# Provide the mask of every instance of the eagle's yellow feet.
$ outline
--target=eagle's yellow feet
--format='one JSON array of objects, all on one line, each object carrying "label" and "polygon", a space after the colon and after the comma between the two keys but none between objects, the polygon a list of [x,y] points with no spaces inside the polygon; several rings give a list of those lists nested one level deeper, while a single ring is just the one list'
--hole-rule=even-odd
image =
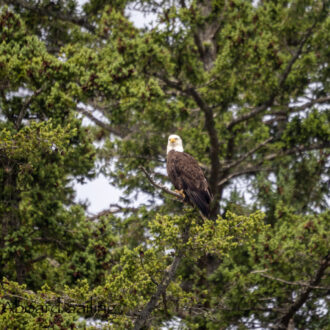
[{"label": "eagle's yellow feet", "polygon": [[184,190],[175,190],[175,192],[182,196],[183,199],[186,197],[183,191]]}]

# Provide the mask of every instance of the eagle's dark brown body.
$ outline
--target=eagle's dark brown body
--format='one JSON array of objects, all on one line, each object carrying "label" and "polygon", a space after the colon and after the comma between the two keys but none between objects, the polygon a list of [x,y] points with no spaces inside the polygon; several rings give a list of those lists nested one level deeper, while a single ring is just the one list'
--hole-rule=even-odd
[{"label": "eagle's dark brown body", "polygon": [[205,217],[209,217],[210,211],[210,205],[212,197],[207,181],[202,170],[195,159],[190,155],[184,152],[180,152],[172,150],[167,153],[167,170],[169,178],[177,190],[183,190],[187,201],[196,206],[197,206]]}]

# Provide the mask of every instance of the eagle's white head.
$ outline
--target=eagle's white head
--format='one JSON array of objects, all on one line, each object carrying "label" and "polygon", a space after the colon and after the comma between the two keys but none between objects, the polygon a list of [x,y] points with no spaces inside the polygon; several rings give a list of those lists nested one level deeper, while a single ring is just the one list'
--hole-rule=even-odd
[{"label": "eagle's white head", "polygon": [[184,151],[183,147],[182,140],[178,135],[170,135],[168,139],[167,152],[167,153],[172,150],[179,152],[183,152]]}]

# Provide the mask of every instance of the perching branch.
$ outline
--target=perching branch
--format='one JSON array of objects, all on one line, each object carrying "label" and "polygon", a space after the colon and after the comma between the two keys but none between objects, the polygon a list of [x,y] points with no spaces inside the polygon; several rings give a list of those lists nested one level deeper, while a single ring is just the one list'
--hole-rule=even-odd
[{"label": "perching branch", "polygon": [[184,198],[178,193],[169,189],[163,185],[156,183],[151,176],[143,166],[140,166],[140,168],[144,173],[151,184],[157,188],[161,189],[164,192],[171,195],[176,197],[177,198],[181,201],[183,202],[184,200]]},{"label": "perching branch", "polygon": [[193,99],[200,109],[204,114],[205,122],[205,127],[208,133],[210,140],[210,155],[211,161],[210,186],[212,191],[216,194],[217,188],[217,184],[220,167],[219,155],[220,151],[220,145],[217,133],[215,126],[214,115],[211,107],[209,107],[202,97],[194,87],[184,87],[182,83],[176,80],[170,79],[163,75],[155,73],[154,75],[159,79],[168,87],[173,88],[177,90],[183,94],[185,94],[193,98]]}]

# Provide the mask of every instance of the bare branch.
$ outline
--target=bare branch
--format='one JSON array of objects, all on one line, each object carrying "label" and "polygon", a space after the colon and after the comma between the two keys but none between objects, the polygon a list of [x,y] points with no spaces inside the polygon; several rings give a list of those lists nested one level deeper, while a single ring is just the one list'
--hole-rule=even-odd
[{"label": "bare branch", "polygon": [[266,274],[264,273],[268,271],[267,269],[263,269],[265,270],[260,270],[252,271],[251,274],[257,274],[263,277],[276,281],[290,285],[292,285],[306,287],[314,289],[329,290],[330,290],[330,287],[319,286],[311,285],[308,283],[300,281],[294,281],[296,282],[290,281],[289,281],[279,278]]},{"label": "bare branch", "polygon": [[267,144],[273,140],[273,137],[271,137],[267,139],[248,152],[246,153],[237,160],[231,163],[225,165],[224,168],[225,169],[227,169],[235,167],[241,163],[247,158]]},{"label": "bare branch", "polygon": [[151,184],[155,186],[155,187],[160,189],[164,192],[173,196],[174,196],[179,199],[179,200],[183,202],[184,200],[184,198],[178,193],[169,189],[163,185],[156,183],[151,176],[143,166],[140,166],[140,168],[144,173]]},{"label": "bare branch", "polygon": [[271,168],[264,168],[260,166],[254,166],[256,167],[251,166],[236,172],[232,173],[229,174],[222,179],[218,184],[219,187],[222,186],[232,179],[239,176],[247,174],[254,174],[263,171],[271,171]]},{"label": "bare branch", "polygon": [[37,241],[43,243],[53,243],[64,249],[66,248],[65,243],[61,241],[54,238],[46,237],[48,238],[44,237],[33,237],[32,239],[33,241]]},{"label": "bare branch", "polygon": [[265,103],[255,108],[249,112],[240,116],[235,119],[234,119],[227,125],[227,129],[231,129],[236,125],[253,117],[264,111],[270,106],[272,105],[275,97],[273,96],[271,96]]},{"label": "bare branch", "polygon": [[279,153],[268,154],[270,155],[265,156],[263,161],[267,161],[272,160],[278,157],[281,157],[297,153],[298,152],[310,151],[315,150],[325,149],[330,147],[330,142],[325,142],[322,144],[314,144],[306,146],[304,145],[297,146],[293,148],[283,151],[277,152]]},{"label": "bare branch", "polygon": [[91,221],[93,221],[99,219],[101,217],[106,216],[111,214],[115,214],[121,212],[121,210],[119,209],[111,210],[112,209],[108,210],[104,210],[92,216],[86,218],[86,220]]},{"label": "bare branch", "polygon": [[103,122],[97,118],[89,111],[83,108],[79,107],[76,107],[77,111],[83,114],[97,125],[108,132],[120,137],[123,138],[129,133],[127,132],[123,132],[123,130],[119,128],[114,127],[108,124]]},{"label": "bare branch", "polygon": [[49,256],[45,254],[43,255],[42,255],[30,261],[30,265],[31,264],[38,262],[47,258]]}]

